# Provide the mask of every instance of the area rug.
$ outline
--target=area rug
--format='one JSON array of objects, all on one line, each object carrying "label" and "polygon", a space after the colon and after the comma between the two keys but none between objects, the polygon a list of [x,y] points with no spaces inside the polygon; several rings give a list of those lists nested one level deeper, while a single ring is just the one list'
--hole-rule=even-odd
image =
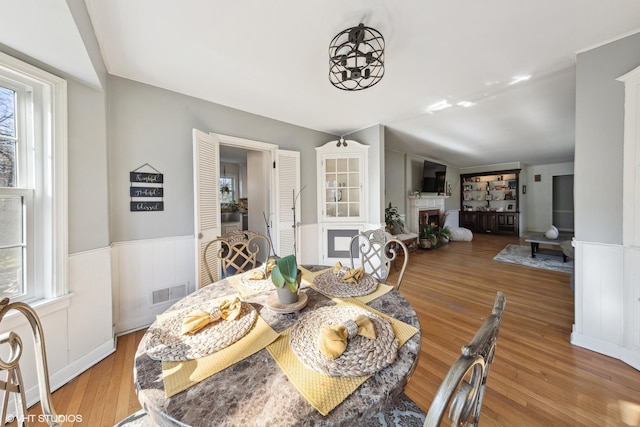
[{"label": "area rug", "polygon": [[521,245],[509,244],[497,255],[493,259],[497,261],[523,265],[531,267],[557,271],[572,274],[574,264],[572,259],[568,258],[567,262],[563,262],[562,255],[557,256],[544,254],[536,254],[536,258],[531,258],[531,247],[528,245]]}]

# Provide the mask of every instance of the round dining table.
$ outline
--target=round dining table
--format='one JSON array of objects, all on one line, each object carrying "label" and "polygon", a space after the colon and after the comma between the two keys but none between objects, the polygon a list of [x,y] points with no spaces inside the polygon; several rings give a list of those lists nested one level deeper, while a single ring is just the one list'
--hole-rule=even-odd
[{"label": "round dining table", "polygon": [[[160,426],[292,426],[355,425],[362,424],[384,408],[393,399],[401,393],[417,363],[421,344],[420,324],[416,312],[404,296],[398,290],[392,290],[369,302],[367,306],[418,329],[416,333],[399,348],[396,360],[385,368],[376,372],[327,415],[323,415],[310,404],[289,380],[265,347],[248,357],[170,397],[165,396],[162,362],[151,358],[146,351],[146,334],[142,339],[136,352],[134,364],[134,380],[139,401],[154,423]],[[308,303],[300,312],[282,313],[270,309],[267,303],[275,289],[244,297],[244,301],[254,306],[259,315],[275,332],[280,333],[293,326],[302,315],[318,308],[335,305],[336,301],[308,286],[299,290],[306,293]],[[205,301],[239,293],[226,278],[198,290],[174,304],[167,312],[189,308]],[[328,266],[303,266],[308,272],[317,272]]]}]

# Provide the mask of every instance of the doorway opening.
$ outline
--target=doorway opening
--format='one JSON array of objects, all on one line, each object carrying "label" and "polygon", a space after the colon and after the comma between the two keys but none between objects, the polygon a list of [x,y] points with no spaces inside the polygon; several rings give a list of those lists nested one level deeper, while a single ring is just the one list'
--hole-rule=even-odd
[{"label": "doorway opening", "polygon": [[[220,162],[219,168],[220,182],[233,182],[230,189],[233,199],[224,199],[222,193],[220,200],[227,200],[221,203],[221,212],[237,209],[239,213],[239,222],[225,227],[225,222],[221,221],[223,234],[234,229],[247,230],[267,236],[273,242],[271,237],[275,236],[277,224],[272,219],[274,212],[271,206],[274,206],[272,162],[277,145],[262,143],[229,136],[218,135],[220,142],[219,154]],[[235,215],[231,220],[236,220]]]},{"label": "doorway opening", "polygon": [[552,193],[552,223],[557,227],[559,231],[568,232],[574,232],[574,174],[566,175],[553,176]]}]

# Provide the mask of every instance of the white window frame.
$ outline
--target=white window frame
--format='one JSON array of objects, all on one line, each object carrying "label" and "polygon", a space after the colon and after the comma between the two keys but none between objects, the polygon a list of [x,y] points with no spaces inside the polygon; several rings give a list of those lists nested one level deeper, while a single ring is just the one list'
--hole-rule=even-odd
[{"label": "white window frame", "polygon": [[0,189],[1,194],[27,194],[27,207],[29,215],[33,214],[33,218],[27,218],[27,268],[26,281],[27,295],[19,299],[32,302],[44,299],[51,299],[68,293],[67,276],[68,243],[67,210],[67,85],[65,80],[24,62],[0,52],[0,76],[31,92],[32,105],[17,106],[23,113],[32,114],[33,127],[20,129],[28,135],[27,149],[34,152],[35,156],[25,155],[24,151],[17,167],[28,169],[25,176],[23,171],[18,171],[19,187]]}]

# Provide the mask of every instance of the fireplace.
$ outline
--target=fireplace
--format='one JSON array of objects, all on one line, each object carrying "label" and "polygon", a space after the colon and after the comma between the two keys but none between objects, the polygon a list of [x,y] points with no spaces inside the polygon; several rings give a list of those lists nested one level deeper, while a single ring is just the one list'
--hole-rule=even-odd
[{"label": "fireplace", "polygon": [[440,226],[440,209],[421,209],[418,214],[419,224],[419,231],[421,232],[424,228],[428,226],[436,228]]},{"label": "fireplace", "polygon": [[[412,196],[408,196],[409,208],[409,214],[407,218],[408,227],[411,232],[420,234],[425,224],[435,223],[435,225],[441,226],[440,219],[444,213],[445,202],[446,196],[436,196],[424,195],[420,197]],[[426,212],[426,219],[421,213]]]}]

